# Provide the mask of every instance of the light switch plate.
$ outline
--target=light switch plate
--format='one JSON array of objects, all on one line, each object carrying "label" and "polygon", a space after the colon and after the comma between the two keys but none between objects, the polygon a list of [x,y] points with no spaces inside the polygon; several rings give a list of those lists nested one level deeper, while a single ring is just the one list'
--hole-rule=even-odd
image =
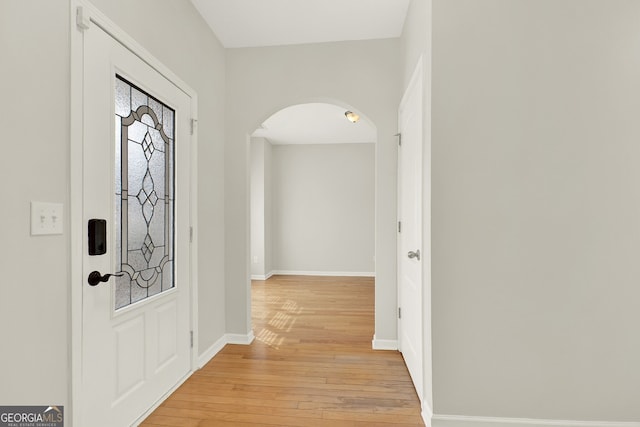
[{"label": "light switch plate", "polygon": [[59,203],[50,203],[31,201],[31,235],[48,235],[63,234],[63,225],[64,221],[63,212],[63,204]]}]

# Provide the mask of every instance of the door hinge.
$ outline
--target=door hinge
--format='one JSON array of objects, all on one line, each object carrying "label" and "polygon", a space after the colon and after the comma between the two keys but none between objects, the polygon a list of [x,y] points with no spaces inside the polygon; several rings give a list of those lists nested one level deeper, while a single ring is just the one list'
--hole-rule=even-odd
[{"label": "door hinge", "polygon": [[402,144],[402,134],[400,133],[396,133],[398,134],[393,135],[398,137],[398,145],[401,146]]},{"label": "door hinge", "polygon": [[191,244],[193,241],[193,228],[191,225],[189,228],[189,237]]},{"label": "door hinge", "polygon": [[76,9],[76,24],[79,29],[84,30],[89,29],[90,25],[90,19],[88,15],[86,15],[83,6],[78,6]]},{"label": "door hinge", "polygon": [[398,221],[398,233],[401,233],[401,221]]},{"label": "door hinge", "polygon": [[191,119],[190,126],[190,134],[193,135],[196,129],[198,120],[196,119]]},{"label": "door hinge", "polygon": [[190,348],[193,348],[194,344],[194,335],[193,331],[190,331]]},{"label": "door hinge", "polygon": [[398,318],[401,319],[401,307],[398,307]]}]

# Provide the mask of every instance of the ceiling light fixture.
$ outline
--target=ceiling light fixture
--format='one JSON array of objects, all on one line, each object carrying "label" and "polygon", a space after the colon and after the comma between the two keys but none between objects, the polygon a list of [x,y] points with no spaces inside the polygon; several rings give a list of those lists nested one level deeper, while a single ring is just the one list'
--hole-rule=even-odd
[{"label": "ceiling light fixture", "polygon": [[344,113],[346,117],[350,122],[355,123],[359,121],[360,117],[359,115],[351,111],[347,111]]}]

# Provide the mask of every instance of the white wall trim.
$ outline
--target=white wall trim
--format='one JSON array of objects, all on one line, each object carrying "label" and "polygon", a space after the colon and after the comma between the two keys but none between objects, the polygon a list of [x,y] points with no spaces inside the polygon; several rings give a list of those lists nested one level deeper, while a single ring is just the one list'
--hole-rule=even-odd
[{"label": "white wall trim", "polygon": [[505,427],[505,425],[510,425],[515,427],[519,427],[523,425],[546,426],[579,427],[640,427],[640,422],[591,421],[558,420],[519,418],[491,417],[473,416],[445,415],[433,415],[431,419],[433,427],[487,427],[491,425],[498,427]]},{"label": "white wall trim", "polygon": [[82,241],[83,235],[82,230],[78,230],[74,225],[82,222],[83,166],[83,39],[82,32],[76,28],[76,7],[82,3],[71,0],[70,5],[70,151],[70,200],[69,205],[70,273],[70,315],[68,320],[70,329],[69,358],[69,367],[70,385],[69,398],[71,426],[80,426],[80,402],[82,395],[82,345],[82,293],[80,287],[72,284],[82,283],[82,274],[83,260]]},{"label": "white wall trim", "polygon": [[203,367],[212,359],[228,344],[250,345],[255,338],[253,332],[245,335],[239,334],[225,334],[211,345],[208,349],[199,356],[198,361],[198,370]]},{"label": "white wall trim", "polygon": [[270,272],[265,275],[251,275],[251,280],[260,280],[262,281],[267,280],[272,276],[274,275],[274,272]]},{"label": "white wall trim", "polygon": [[226,335],[224,335],[217,340],[206,350],[198,356],[198,369],[201,369],[203,367],[212,359],[224,348],[227,343],[227,339]]},{"label": "white wall trim", "polygon": [[375,335],[374,336],[372,342],[372,349],[377,350],[398,350],[398,340],[385,340],[377,339]]},{"label": "white wall trim", "polygon": [[429,403],[423,400],[422,403],[421,407],[422,407],[421,415],[426,427],[432,427],[433,410],[432,409],[429,405]]},{"label": "white wall trim", "polygon": [[253,331],[248,332],[250,333],[244,335],[242,334],[225,334],[226,344],[231,344],[248,345],[252,343],[255,338]]},{"label": "white wall trim", "polygon": [[289,275],[312,276],[322,276],[345,277],[375,277],[375,272],[365,272],[325,271],[303,271],[281,270],[275,270],[270,273],[272,275]]}]

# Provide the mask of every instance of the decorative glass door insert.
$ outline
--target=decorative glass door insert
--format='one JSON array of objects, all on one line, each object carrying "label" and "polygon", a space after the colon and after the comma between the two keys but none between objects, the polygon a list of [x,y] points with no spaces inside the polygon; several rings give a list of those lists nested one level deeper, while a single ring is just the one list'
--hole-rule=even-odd
[{"label": "decorative glass door insert", "polygon": [[116,270],[125,274],[116,278],[115,309],[119,309],[170,289],[174,287],[174,126],[175,114],[174,110],[116,74],[115,97],[115,199]]}]

